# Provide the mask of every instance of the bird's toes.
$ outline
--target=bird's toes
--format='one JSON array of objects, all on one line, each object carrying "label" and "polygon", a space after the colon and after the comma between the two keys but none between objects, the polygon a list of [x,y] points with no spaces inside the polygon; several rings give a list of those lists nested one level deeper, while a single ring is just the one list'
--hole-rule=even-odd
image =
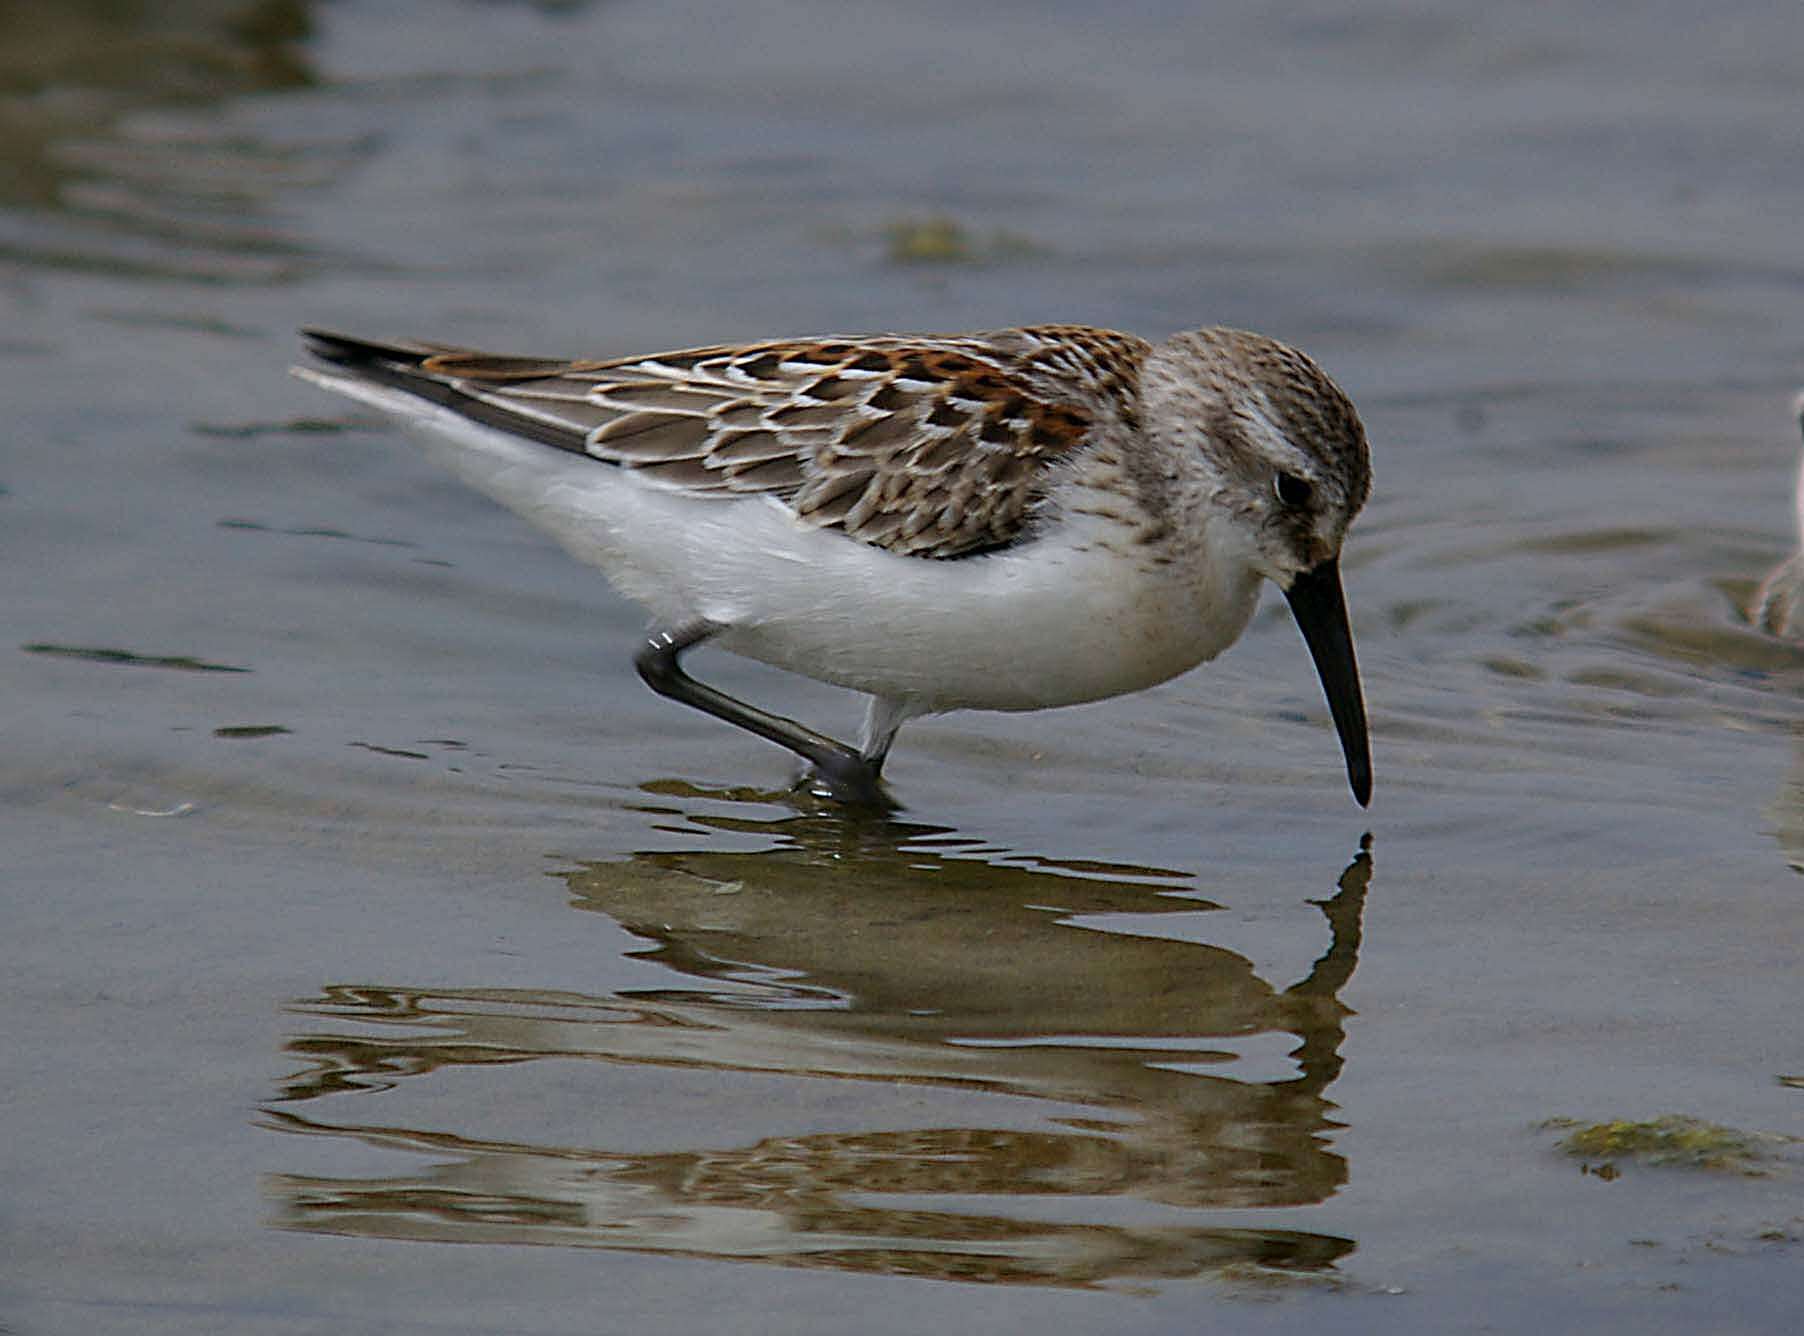
[{"label": "bird's toes", "polygon": [[847,806],[885,813],[899,810],[901,805],[890,795],[876,768],[860,758],[850,756],[829,758],[804,766],[795,786],[817,797],[825,798]]}]

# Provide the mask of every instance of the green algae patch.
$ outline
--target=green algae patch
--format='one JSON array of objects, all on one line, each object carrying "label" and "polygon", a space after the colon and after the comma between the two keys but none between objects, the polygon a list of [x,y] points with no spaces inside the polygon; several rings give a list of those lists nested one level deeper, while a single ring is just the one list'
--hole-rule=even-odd
[{"label": "green algae patch", "polygon": [[1566,1132],[1559,1149],[1588,1162],[1634,1160],[1645,1164],[1760,1176],[1768,1173],[1772,1149],[1797,1139],[1771,1134],[1749,1133],[1678,1114],[1647,1120],[1616,1120],[1588,1124],[1565,1118],[1550,1119],[1541,1126]]},{"label": "green algae patch", "polygon": [[1001,261],[1013,258],[1040,254],[1044,249],[1030,237],[1004,230],[980,235],[971,231],[955,219],[944,215],[899,220],[886,229],[886,257],[890,263],[906,265],[944,265]]},{"label": "green algae patch", "polygon": [[895,263],[934,263],[965,262],[976,258],[972,240],[964,228],[955,221],[944,216],[906,221],[891,225],[888,237],[888,258]]}]

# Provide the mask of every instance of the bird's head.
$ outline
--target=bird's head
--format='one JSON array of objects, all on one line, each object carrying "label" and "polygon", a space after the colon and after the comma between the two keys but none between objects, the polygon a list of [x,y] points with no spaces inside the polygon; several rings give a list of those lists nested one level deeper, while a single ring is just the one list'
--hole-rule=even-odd
[{"label": "bird's head", "polygon": [[1353,793],[1363,806],[1370,799],[1371,769],[1365,708],[1340,580],[1339,558],[1347,531],[1371,492],[1370,458],[1363,427],[1349,399],[1309,357],[1281,343],[1244,331],[1216,328],[1176,335],[1153,350],[1143,370],[1142,397],[1146,430],[1162,433],[1160,457],[1172,468],[1172,487],[1229,529],[1218,544],[1283,590],[1317,668],[1343,748]]}]

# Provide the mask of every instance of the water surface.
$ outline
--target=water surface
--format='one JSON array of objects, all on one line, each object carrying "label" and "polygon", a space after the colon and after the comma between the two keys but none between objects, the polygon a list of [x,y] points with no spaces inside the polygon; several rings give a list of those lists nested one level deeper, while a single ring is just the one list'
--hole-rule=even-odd
[{"label": "water surface", "polygon": [[[0,766],[7,851],[4,1326],[22,1331],[642,1331],[1187,1330],[1787,1331],[1804,1292],[1796,1146],[1775,1138],[1758,1177],[1568,1159],[1543,1121],[1688,1115],[1776,1138],[1804,1134],[1798,1013],[1804,754],[1796,739],[1804,653],[1750,628],[1743,609],[1758,577],[1792,545],[1793,392],[1804,375],[1795,5],[1560,12],[1475,6],[970,6],[779,3],[744,16],[697,4],[196,3],[68,6],[8,25],[0,65],[1,622],[11,711]],[[1361,405],[1378,480],[1345,562],[1375,738],[1376,801],[1355,808],[1305,651],[1276,598],[1222,661],[1142,696],[1033,717],[956,715],[907,727],[890,764],[900,818],[859,822],[787,794],[784,755],[644,692],[627,662],[641,615],[517,521],[432,471],[398,435],[283,375],[299,324],[593,355],[797,332],[969,328],[1080,319],[1154,335],[1216,321],[1261,329],[1311,350]],[[833,731],[854,726],[853,701],[750,664],[700,655],[712,681]]]}]

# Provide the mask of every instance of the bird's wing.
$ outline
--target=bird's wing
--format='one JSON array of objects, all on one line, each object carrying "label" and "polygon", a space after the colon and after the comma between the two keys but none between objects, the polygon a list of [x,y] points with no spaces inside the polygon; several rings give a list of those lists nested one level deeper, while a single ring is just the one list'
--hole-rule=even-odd
[{"label": "bird's wing", "polygon": [[607,361],[565,361],[496,355],[433,344],[371,341],[307,330],[312,350],[326,362],[433,401],[475,421],[630,470],[646,482],[697,496],[774,495],[803,521],[903,555],[947,558],[993,550],[1019,540],[1055,466],[1089,441],[1105,414],[1131,421],[1146,344],[1132,336],[1080,326],[1044,326],[973,335],[825,338],[702,348]]}]

